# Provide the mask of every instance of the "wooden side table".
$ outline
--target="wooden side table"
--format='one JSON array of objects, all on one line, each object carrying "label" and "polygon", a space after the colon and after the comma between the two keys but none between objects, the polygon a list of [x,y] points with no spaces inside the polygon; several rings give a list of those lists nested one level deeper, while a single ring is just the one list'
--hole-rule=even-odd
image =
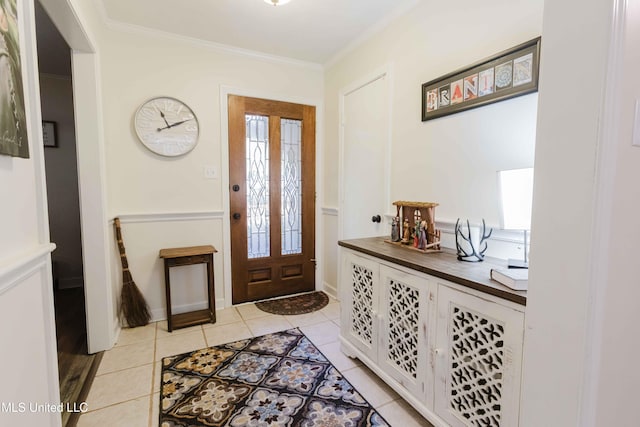
[{"label": "wooden side table", "polygon": [[[159,257],[164,259],[165,281],[167,315],[168,331],[172,333],[172,330],[205,323],[216,323],[215,310],[214,277],[213,258],[213,254],[218,251],[211,245],[201,246],[161,249],[159,253]],[[206,309],[172,315],[171,308],[171,304],[170,267],[192,265],[202,263],[207,263],[208,308]]]}]

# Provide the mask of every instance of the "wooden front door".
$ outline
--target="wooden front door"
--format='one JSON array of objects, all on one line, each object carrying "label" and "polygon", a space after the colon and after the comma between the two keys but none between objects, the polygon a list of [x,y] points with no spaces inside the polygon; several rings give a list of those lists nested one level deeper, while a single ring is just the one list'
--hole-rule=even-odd
[{"label": "wooden front door", "polygon": [[233,304],[315,290],[315,107],[296,104],[230,95],[228,99],[229,120],[230,202],[232,285]]}]

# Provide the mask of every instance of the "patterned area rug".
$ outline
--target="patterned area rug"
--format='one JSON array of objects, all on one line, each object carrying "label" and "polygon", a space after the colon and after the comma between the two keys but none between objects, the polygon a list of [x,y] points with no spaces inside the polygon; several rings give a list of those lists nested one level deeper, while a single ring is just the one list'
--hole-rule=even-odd
[{"label": "patterned area rug", "polygon": [[259,302],[255,303],[256,307],[263,311],[270,313],[282,315],[295,315],[308,313],[319,310],[327,305],[329,301],[328,297],[322,290],[301,295]]},{"label": "patterned area rug", "polygon": [[162,384],[160,404],[160,427],[225,426],[259,426],[342,427],[389,426],[386,422],[333,366],[298,328],[226,344],[162,359]]}]

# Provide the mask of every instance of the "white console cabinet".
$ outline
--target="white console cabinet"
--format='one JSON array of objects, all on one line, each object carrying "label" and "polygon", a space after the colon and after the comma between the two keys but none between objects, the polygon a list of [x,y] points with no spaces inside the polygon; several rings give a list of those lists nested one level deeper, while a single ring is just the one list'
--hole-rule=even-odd
[{"label": "white console cabinet", "polygon": [[[382,258],[342,248],[342,262],[340,290],[342,304],[341,337],[342,349],[346,354],[360,359],[435,426],[518,426],[523,336],[524,332],[524,305],[468,286],[469,280],[462,277],[462,285],[450,280],[458,277],[450,271],[443,273],[449,280],[408,267],[408,262],[393,263],[392,251],[408,251],[403,248],[386,249]],[[437,268],[448,265],[438,253]],[[361,239],[367,248],[372,239]],[[465,268],[451,262],[454,269]],[[348,241],[352,247],[360,241]]]}]

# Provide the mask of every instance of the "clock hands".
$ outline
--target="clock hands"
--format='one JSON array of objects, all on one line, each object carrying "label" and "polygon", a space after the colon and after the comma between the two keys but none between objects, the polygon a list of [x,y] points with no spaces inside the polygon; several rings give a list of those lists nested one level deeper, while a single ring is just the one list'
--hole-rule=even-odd
[{"label": "clock hands", "polygon": [[[164,122],[168,124],[167,125],[167,126],[161,128],[157,128],[158,133],[159,132],[166,129],[170,129],[171,128],[182,124],[193,119],[189,118],[191,119],[186,119],[172,124],[167,123],[166,118]],[[162,116],[164,120],[164,115],[162,115]]]},{"label": "clock hands", "polygon": [[186,119],[181,121],[180,121],[172,124],[170,127],[174,127],[182,124],[188,121],[193,120],[191,119]]},{"label": "clock hands", "polygon": [[160,110],[158,110],[162,118],[167,126],[168,127],[170,128],[171,126],[167,121],[165,117],[165,114]]}]

